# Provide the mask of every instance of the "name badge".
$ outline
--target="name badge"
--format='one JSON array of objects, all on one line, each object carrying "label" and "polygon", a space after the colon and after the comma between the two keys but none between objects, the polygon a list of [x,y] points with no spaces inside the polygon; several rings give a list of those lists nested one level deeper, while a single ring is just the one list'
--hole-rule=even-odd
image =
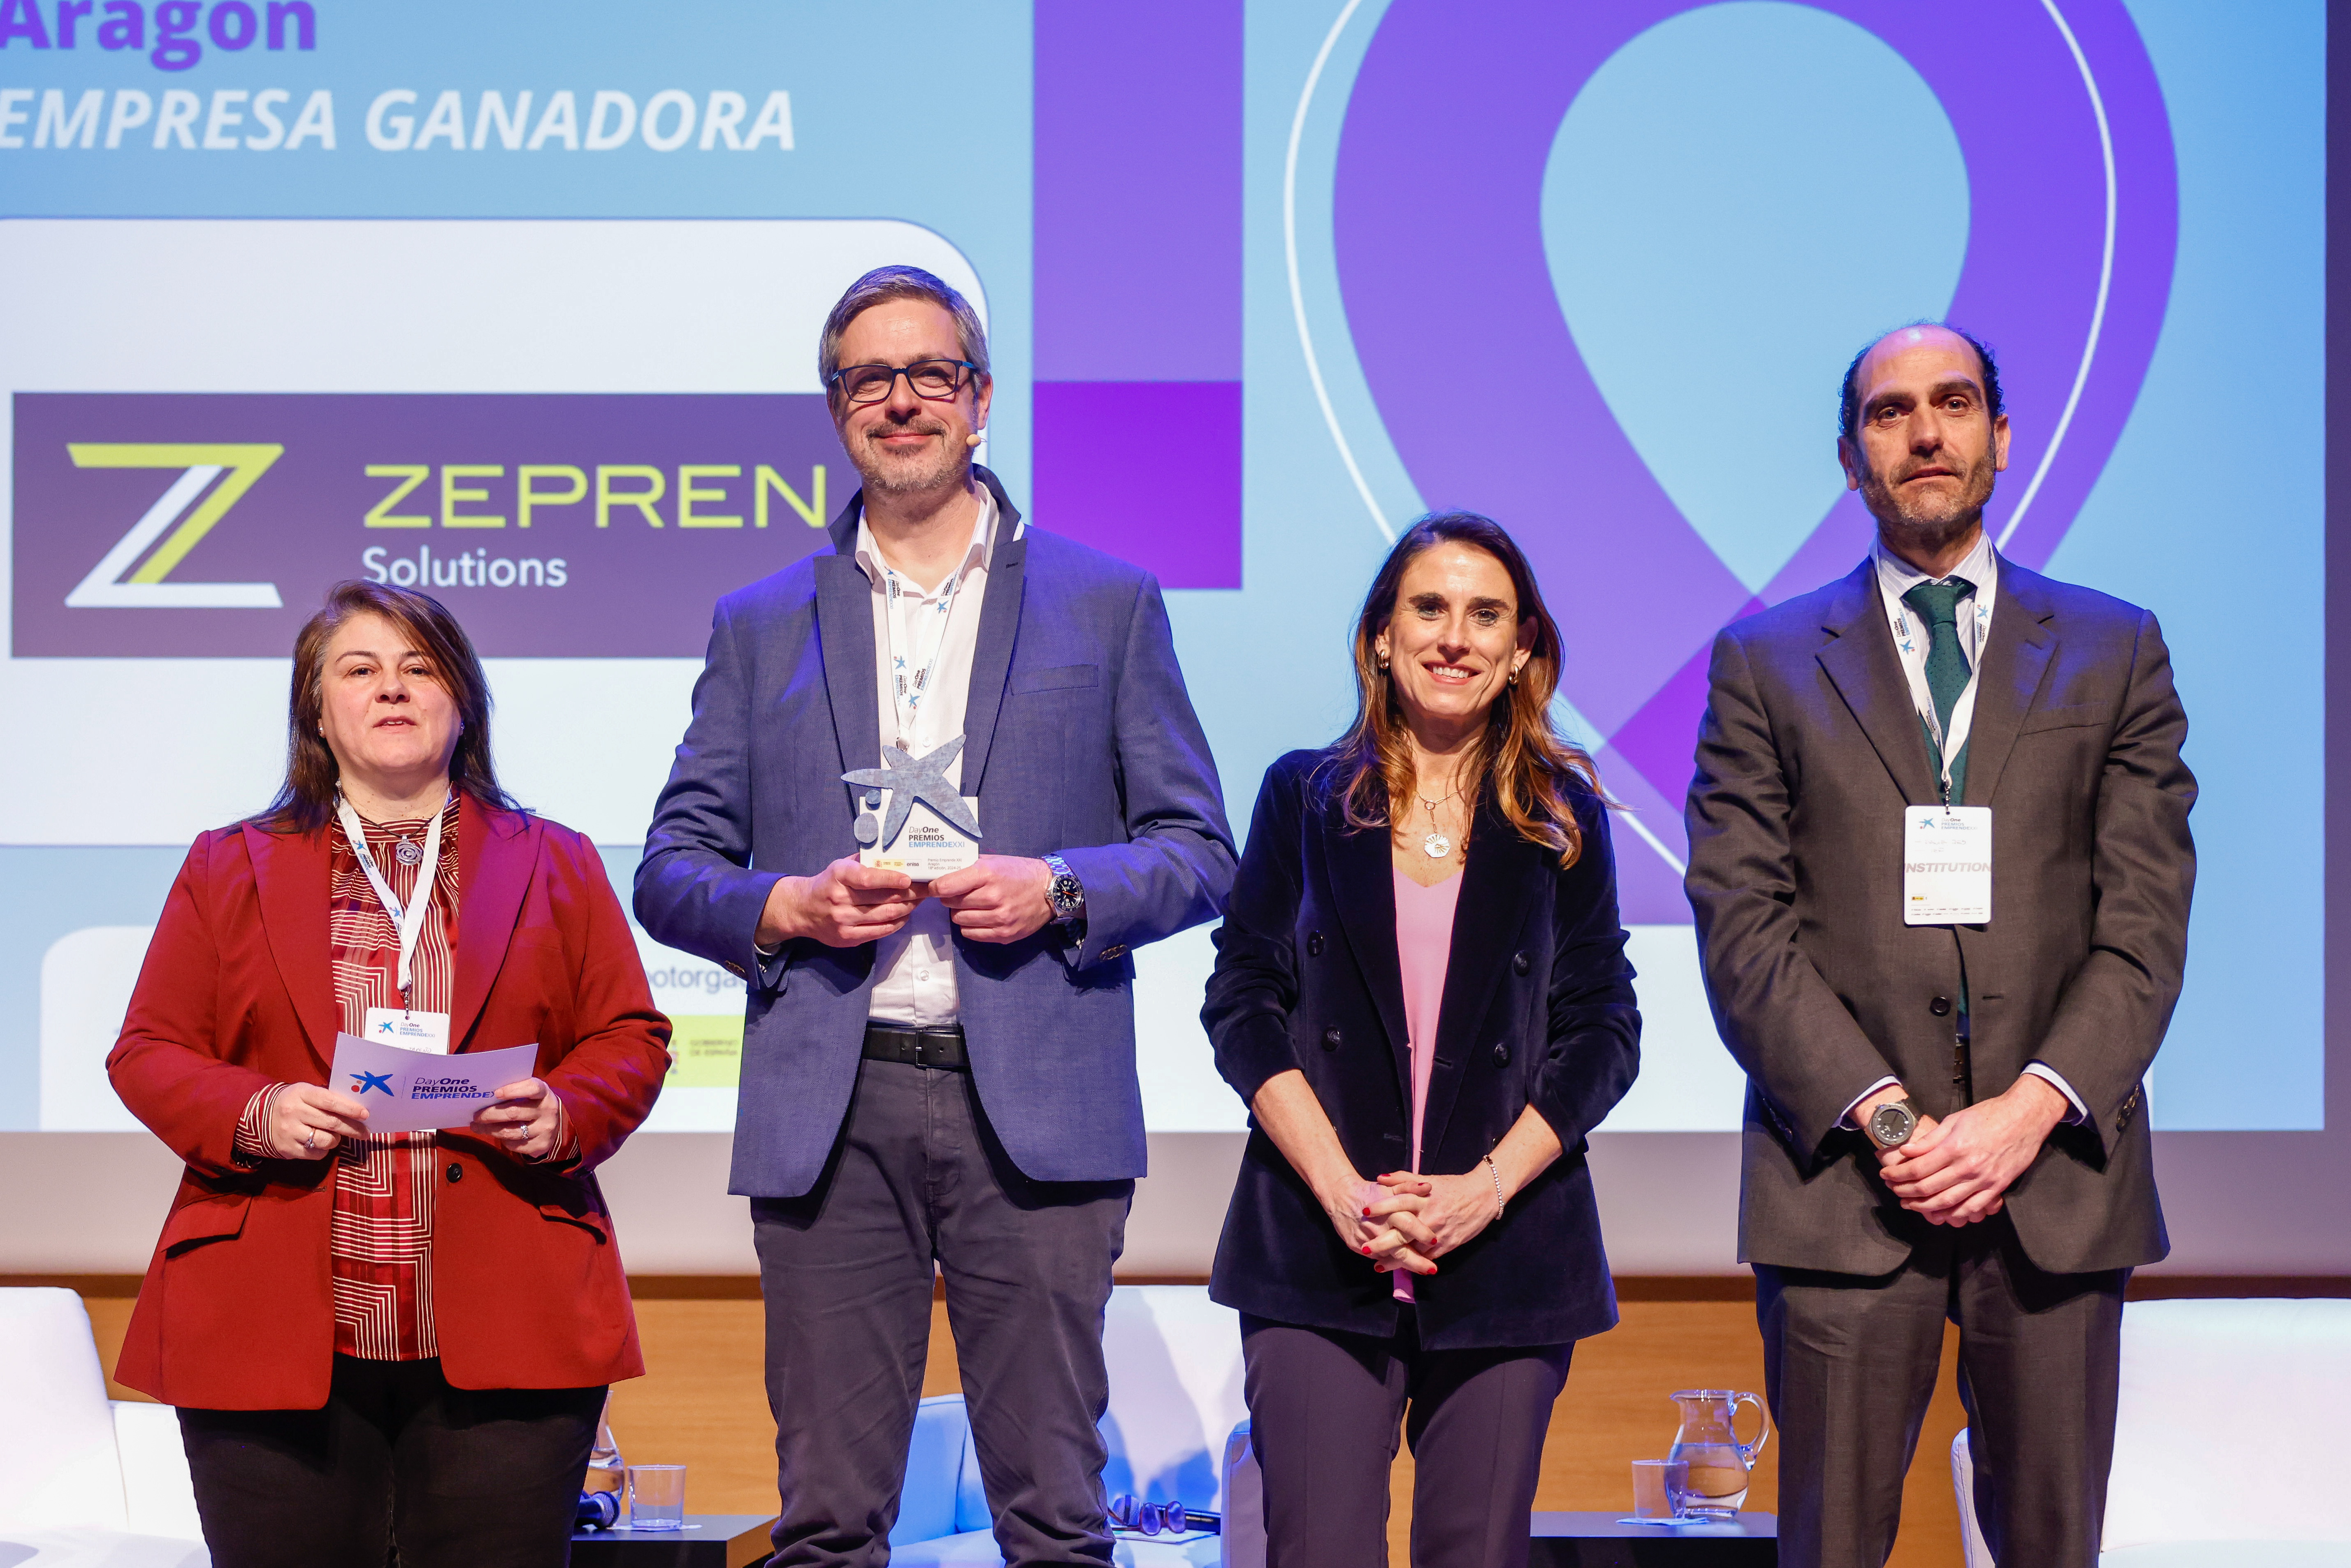
[{"label": "name badge", "polygon": [[1989,807],[1916,806],[1907,809],[1904,825],[1904,919],[1908,925],[1984,924],[1991,919],[1992,859],[1992,813]]},{"label": "name badge", "polygon": [[444,1055],[449,1053],[450,1015],[444,1012],[412,1011],[398,1008],[375,1007],[365,1009],[362,1039],[376,1044],[392,1046],[411,1051]]}]

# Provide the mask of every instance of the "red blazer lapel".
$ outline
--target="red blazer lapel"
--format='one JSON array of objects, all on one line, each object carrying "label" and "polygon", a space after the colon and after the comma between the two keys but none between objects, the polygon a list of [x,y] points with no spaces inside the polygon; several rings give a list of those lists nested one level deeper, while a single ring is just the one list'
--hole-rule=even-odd
[{"label": "red blazer lapel", "polygon": [[340,1021],[329,957],[330,856],[326,830],[302,835],[270,833],[248,823],[241,829],[255,877],[262,921],[269,948],[319,1066],[320,1082],[329,1070]]},{"label": "red blazer lapel", "polygon": [[[470,1035],[501,966],[537,862],[539,835],[536,821],[528,816],[488,808],[460,791],[460,898],[451,1032],[452,1051],[471,1049]],[[526,1041],[496,1041],[492,1048]]]}]

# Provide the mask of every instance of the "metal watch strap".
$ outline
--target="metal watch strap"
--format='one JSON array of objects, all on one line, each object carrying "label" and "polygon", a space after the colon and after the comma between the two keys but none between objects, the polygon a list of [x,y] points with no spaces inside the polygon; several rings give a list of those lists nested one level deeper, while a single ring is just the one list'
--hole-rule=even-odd
[{"label": "metal watch strap", "polygon": [[[1082,885],[1064,860],[1058,853],[1047,853],[1040,857],[1048,868],[1050,878],[1047,893],[1048,900],[1057,920],[1064,922],[1081,920],[1084,915],[1084,898]],[[1076,897],[1071,898],[1063,891],[1064,885],[1077,889]]]}]

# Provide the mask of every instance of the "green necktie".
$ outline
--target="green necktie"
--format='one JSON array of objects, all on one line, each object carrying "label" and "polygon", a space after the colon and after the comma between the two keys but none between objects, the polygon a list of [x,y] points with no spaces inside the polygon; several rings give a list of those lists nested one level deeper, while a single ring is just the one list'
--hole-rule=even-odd
[{"label": "green necktie", "polygon": [[[1970,678],[1970,665],[1959,638],[1957,619],[1959,601],[1974,595],[1975,584],[1955,576],[1941,582],[1924,582],[1905,592],[1903,600],[1928,626],[1929,648],[1926,663],[1927,681],[1938,727],[1948,735],[1951,714]],[[1967,758],[1965,744],[1951,761],[1949,802],[1956,805],[1963,799]],[[1921,719],[1928,753],[1939,770],[1941,757],[1934,734]]]}]

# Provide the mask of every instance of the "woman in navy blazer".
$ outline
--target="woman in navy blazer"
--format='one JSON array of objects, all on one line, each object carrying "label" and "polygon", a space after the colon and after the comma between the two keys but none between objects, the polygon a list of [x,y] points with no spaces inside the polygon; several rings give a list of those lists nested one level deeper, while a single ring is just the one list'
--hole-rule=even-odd
[{"label": "woman in navy blazer", "polygon": [[1498,524],[1468,513],[1424,517],[1400,539],[1368,592],[1354,637],[1360,713],[1347,735],[1327,750],[1291,752],[1270,768],[1259,795],[1202,1013],[1223,1075],[1250,1106],[1252,1128],[1214,1267],[1212,1297],[1242,1312],[1248,1397],[1265,1490],[1271,1568],[1384,1562],[1388,1479],[1400,1416],[1417,1460],[1412,1556],[1415,1565],[1521,1564],[1543,1438],[1574,1340],[1612,1327],[1616,1315],[1585,1153],[1585,1138],[1634,1081],[1639,1025],[1617,909],[1606,809],[1591,761],[1552,727],[1561,639],[1520,551]]}]

